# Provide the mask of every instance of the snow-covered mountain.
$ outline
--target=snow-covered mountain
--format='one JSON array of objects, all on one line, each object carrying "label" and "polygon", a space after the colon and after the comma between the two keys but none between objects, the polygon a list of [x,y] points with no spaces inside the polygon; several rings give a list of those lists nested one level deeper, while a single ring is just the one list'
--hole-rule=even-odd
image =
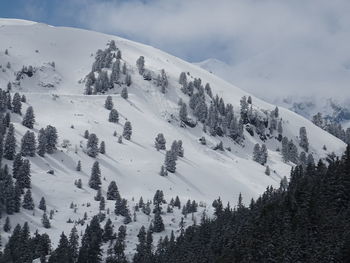
[{"label": "snow-covered mountain", "polygon": [[[5,90],[8,82],[12,83],[11,94],[17,92],[26,96],[26,101],[22,106],[22,113],[29,106],[34,107],[35,119],[34,131],[37,136],[40,129],[52,124],[58,131],[59,142],[57,151],[44,157],[25,157],[30,160],[33,198],[36,206],[34,211],[24,209],[18,214],[10,215],[11,225],[28,221],[32,231],[48,232],[55,248],[61,231],[69,232],[73,224],[66,221],[82,219],[86,212],[89,219],[99,212],[99,202],[94,201],[95,191],[88,186],[91,168],[95,160],[99,161],[102,177],[102,194],[105,195],[110,181],[116,181],[121,195],[127,199],[131,211],[141,196],[145,200],[152,200],[157,189],[162,190],[167,201],[178,195],[184,204],[188,199],[203,203],[195,216],[199,220],[204,209],[210,215],[212,201],[220,196],[224,202],[235,202],[241,192],[246,203],[257,197],[270,185],[278,187],[281,179],[288,175],[293,164],[283,162],[280,150],[282,145],[273,135],[263,142],[255,132],[253,136],[244,128],[244,141],[239,145],[228,137],[211,136],[203,131],[203,126],[200,122],[194,127],[181,127],[178,117],[180,97],[187,104],[190,97],[182,93],[179,78],[180,72],[186,72],[188,82],[200,77],[202,84],[209,83],[214,95],[218,94],[227,103],[232,104],[235,114],[239,116],[241,97],[251,95],[253,111],[267,117],[276,107],[253,96],[199,67],[151,47],[114,36],[74,28],[56,27],[27,21],[0,19],[0,86]],[[114,107],[119,111],[119,124],[108,122],[109,111],[103,107],[108,94],[84,95],[86,77],[91,70],[97,49],[104,49],[111,40],[115,42],[133,82],[128,89],[128,100],[120,96],[123,85],[116,85],[107,93],[112,96]],[[283,126],[283,134],[298,144],[300,127],[306,127],[310,145],[309,151],[316,158],[324,158],[330,152],[341,153],[345,144],[294,112],[281,107],[278,112]],[[184,157],[178,159],[175,173],[170,173],[165,178],[159,175],[160,167],[164,163],[165,151],[156,151],[154,141],[158,133],[164,133],[168,150],[173,140],[183,140]],[[153,81],[147,81],[138,72],[135,60],[144,55],[146,69],[157,75],[163,68],[168,78],[168,90],[164,95]],[[96,134],[99,140],[106,142],[106,154],[99,154],[96,159],[86,155],[84,131]],[[153,218],[140,212],[136,212],[137,220],[128,224],[128,250],[131,255],[135,245],[137,231],[143,225],[148,226]],[[271,168],[271,176],[264,175],[266,167],[251,160],[255,143],[266,144],[268,151],[267,165]],[[41,197],[45,197],[48,210],[55,210],[50,229],[44,229],[41,222],[42,212],[37,206]],[[182,214],[177,211],[163,215],[166,230],[157,237],[177,230]],[[22,116],[11,112],[11,120],[14,124],[18,147],[23,135],[28,129],[21,124]],[[124,123],[128,120],[132,125],[132,139],[118,143],[118,136],[122,134]],[[109,216],[117,229],[124,219],[113,214],[115,202],[106,201],[106,208],[111,210]],[[33,66],[33,76],[17,77],[23,66]],[[226,151],[217,151],[212,149],[222,141]],[[83,189],[77,188],[73,182],[82,179]],[[9,234],[3,233],[1,242],[5,244]],[[81,159],[82,171],[76,171],[76,165]],[[201,144],[199,140],[203,135],[208,145]],[[4,160],[5,164],[12,168],[12,161]],[[188,108],[189,116],[194,120],[193,112]],[[188,217],[185,223],[192,224],[192,219]],[[86,227],[78,225],[79,232]],[[0,220],[3,225],[6,216]],[[71,208],[72,201],[76,208]],[[325,144],[328,150],[322,149]],[[117,136],[112,136],[116,130]]]}]

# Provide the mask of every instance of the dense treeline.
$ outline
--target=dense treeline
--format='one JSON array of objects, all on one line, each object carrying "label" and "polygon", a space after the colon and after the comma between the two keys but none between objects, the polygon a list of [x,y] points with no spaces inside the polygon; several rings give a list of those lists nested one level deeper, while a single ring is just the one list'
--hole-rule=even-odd
[{"label": "dense treeline", "polygon": [[252,200],[249,207],[245,207],[240,199],[235,209],[231,209],[229,205],[224,209],[220,200],[214,201],[217,218],[213,220],[203,218],[201,225],[189,227],[176,240],[171,242],[166,238],[159,244],[154,257],[154,262],[254,262],[348,262],[350,256],[350,145],[341,159],[332,157],[328,158],[328,167],[321,161],[316,165],[309,164],[304,170],[301,165],[292,170],[289,186],[283,183],[279,189],[268,188],[264,194],[255,201]]}]

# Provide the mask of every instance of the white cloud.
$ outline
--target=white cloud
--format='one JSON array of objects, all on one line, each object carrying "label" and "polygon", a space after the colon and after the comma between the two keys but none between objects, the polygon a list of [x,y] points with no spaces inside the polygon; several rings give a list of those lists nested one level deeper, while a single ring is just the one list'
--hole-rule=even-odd
[{"label": "white cloud", "polygon": [[300,92],[313,92],[330,89],[349,94],[347,86],[350,81],[350,15],[350,1],[344,0],[183,0],[65,0],[61,6],[69,6],[72,14],[82,26],[99,31],[118,34],[125,37],[152,45],[188,60],[194,61],[213,57],[224,60],[233,66],[237,83],[247,89],[260,92],[262,87],[273,92],[292,88]]}]

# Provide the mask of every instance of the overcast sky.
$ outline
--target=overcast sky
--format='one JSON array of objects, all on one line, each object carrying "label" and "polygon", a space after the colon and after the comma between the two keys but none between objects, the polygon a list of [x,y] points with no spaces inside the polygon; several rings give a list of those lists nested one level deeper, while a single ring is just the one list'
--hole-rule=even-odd
[{"label": "overcast sky", "polygon": [[148,0],[1,0],[0,15],[4,17],[16,17],[30,19],[56,25],[75,26],[118,35],[154,46],[192,62],[200,61],[209,58],[216,58],[226,62],[233,68],[232,81],[248,90],[262,93],[262,89],[283,94],[287,89],[303,93],[325,92],[350,94],[350,4],[350,0]]}]

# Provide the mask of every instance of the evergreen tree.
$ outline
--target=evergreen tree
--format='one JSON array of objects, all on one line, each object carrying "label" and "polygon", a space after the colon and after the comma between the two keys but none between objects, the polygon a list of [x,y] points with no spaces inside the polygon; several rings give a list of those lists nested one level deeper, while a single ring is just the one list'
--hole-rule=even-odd
[{"label": "evergreen tree", "polygon": [[76,167],[76,171],[81,171],[81,160],[79,160]]},{"label": "evergreen tree", "polygon": [[300,140],[299,144],[301,148],[302,147],[305,151],[306,152],[308,152],[309,146],[309,144],[307,136],[306,129],[305,127],[301,127],[300,130],[299,134]]},{"label": "evergreen tree", "polygon": [[186,103],[182,103],[180,107],[179,114],[180,121],[181,121],[185,123],[188,121],[187,111],[187,107]]},{"label": "evergreen tree", "polygon": [[270,174],[270,169],[268,165],[267,165],[265,170],[265,174],[269,176]]},{"label": "evergreen tree", "polygon": [[154,222],[153,231],[157,233],[164,231],[164,224],[159,210],[156,210],[154,217]]},{"label": "evergreen tree", "polygon": [[50,125],[48,125],[45,130],[46,138],[46,151],[48,154],[52,154],[57,148],[56,149],[57,139],[58,141],[57,129],[54,127]]},{"label": "evergreen tree", "polygon": [[42,224],[44,228],[51,228],[51,226],[50,221],[46,213],[47,212],[44,212],[42,218]]},{"label": "evergreen tree", "polygon": [[8,159],[9,160],[13,160],[16,153],[16,140],[14,132],[14,128],[13,124],[10,124],[6,137],[5,141],[4,150],[4,158]]},{"label": "evergreen tree", "polygon": [[27,131],[22,138],[21,143],[21,152],[22,156],[27,156],[34,157],[36,152],[36,141],[34,132]]},{"label": "evergreen tree", "polygon": [[257,143],[256,143],[253,150],[253,160],[256,162],[260,163],[260,158],[261,152],[260,145]]},{"label": "evergreen tree", "polygon": [[96,135],[97,134],[91,133],[89,136],[87,143],[87,154],[91,157],[96,158],[98,154],[99,151],[98,146],[98,139]]},{"label": "evergreen tree", "polygon": [[19,93],[15,93],[13,97],[12,104],[13,107],[12,108],[14,113],[16,113],[20,115],[22,114],[21,111],[22,106],[21,99],[21,95],[20,97]]},{"label": "evergreen tree", "polygon": [[136,252],[134,255],[133,259],[133,263],[142,263],[147,262],[147,255],[146,236],[146,231],[144,226],[142,226],[139,231],[138,236],[137,234],[138,239],[138,243],[139,242],[136,247]]},{"label": "evergreen tree", "polygon": [[144,74],[145,68],[145,60],[143,56],[141,56],[137,59],[136,64],[136,65],[138,69],[139,74],[142,75]]},{"label": "evergreen tree", "polygon": [[114,238],[114,234],[112,221],[111,221],[109,217],[105,224],[103,233],[102,238],[104,242],[112,241]]},{"label": "evergreen tree", "polygon": [[165,150],[166,148],[166,141],[164,135],[161,133],[159,133],[155,139],[155,147],[158,151],[161,150]]},{"label": "evergreen tree", "polygon": [[38,143],[37,152],[39,156],[44,157],[46,152],[47,146],[47,140],[45,131],[43,128],[39,130],[38,141]]},{"label": "evergreen tree", "polygon": [[163,176],[167,176],[168,175],[167,171],[164,166],[164,165],[161,166],[160,175]]},{"label": "evergreen tree", "polygon": [[53,252],[50,257],[48,263],[72,263],[74,262],[72,253],[68,239],[65,235],[64,232],[62,232],[58,246]]},{"label": "evergreen tree", "polygon": [[128,91],[127,87],[124,87],[121,92],[121,97],[124,99],[128,99]]},{"label": "evergreen tree", "polygon": [[84,134],[84,138],[87,139],[89,138],[89,131],[87,130],[85,130]]},{"label": "evergreen tree", "polygon": [[105,99],[105,103],[104,105],[107,110],[112,110],[114,105],[112,99],[112,97],[111,96],[107,96],[106,101]]},{"label": "evergreen tree", "polygon": [[46,211],[46,202],[44,197],[42,197],[39,204],[38,208],[41,210]]},{"label": "evergreen tree", "polygon": [[29,160],[25,159],[20,167],[18,172],[17,175],[17,183],[18,183],[21,190],[21,191],[25,188],[29,188],[31,187],[30,170],[30,164]]},{"label": "evergreen tree", "polygon": [[78,257],[79,247],[79,237],[78,232],[75,226],[71,229],[71,231],[69,237],[69,247],[71,255],[71,257],[73,260],[73,262],[77,262],[76,261]]},{"label": "evergreen tree", "polygon": [[94,216],[91,221],[90,223],[87,227],[83,236],[79,253],[77,261],[79,263],[96,263],[101,262],[102,251],[101,247],[102,243],[102,235],[103,231],[100,227],[99,219],[98,216]]},{"label": "evergreen tree", "polygon": [[31,191],[32,190],[28,189],[25,194],[23,200],[22,208],[23,207],[25,209],[29,210],[33,210],[34,208],[34,203],[32,197]]},{"label": "evergreen tree", "polygon": [[[3,227],[4,232],[10,232],[11,230],[11,225],[9,217],[7,215],[4,226]],[[0,255],[1,257],[1,253]]]},{"label": "evergreen tree", "polygon": [[176,153],[175,153],[172,151],[167,151],[165,156],[165,160],[164,165],[167,171],[171,173],[175,173],[176,167]]},{"label": "evergreen tree", "polygon": [[109,117],[108,121],[110,122],[117,123],[119,122],[119,114],[117,110],[115,109],[111,109],[110,114],[109,112]]},{"label": "evergreen tree", "polygon": [[34,127],[35,119],[33,108],[32,106],[29,106],[27,109],[25,114],[23,118],[22,125],[30,129],[32,129]]},{"label": "evergreen tree", "polygon": [[23,162],[22,155],[19,153],[15,155],[13,163],[13,168],[12,170],[13,178],[17,178],[17,176],[19,172],[21,165],[22,167]]},{"label": "evergreen tree", "polygon": [[168,85],[168,79],[164,69],[162,69],[160,75],[158,75],[157,80],[157,87],[158,85],[161,89],[161,91],[164,95],[166,93]]},{"label": "evergreen tree", "polygon": [[121,199],[117,185],[115,181],[111,181],[111,182],[108,187],[107,194],[107,200],[121,200]]},{"label": "evergreen tree", "polygon": [[106,153],[105,146],[105,142],[103,141],[102,140],[100,146],[99,151],[101,154],[105,154]]},{"label": "evergreen tree", "polygon": [[132,127],[130,122],[128,121],[126,121],[124,125],[123,132],[123,136],[126,140],[130,140],[131,139],[132,131]]},{"label": "evergreen tree", "polygon": [[93,189],[98,190],[100,188],[101,182],[101,172],[99,166],[99,162],[97,161],[95,161],[92,168],[91,173],[91,175],[89,181],[89,187]]}]

